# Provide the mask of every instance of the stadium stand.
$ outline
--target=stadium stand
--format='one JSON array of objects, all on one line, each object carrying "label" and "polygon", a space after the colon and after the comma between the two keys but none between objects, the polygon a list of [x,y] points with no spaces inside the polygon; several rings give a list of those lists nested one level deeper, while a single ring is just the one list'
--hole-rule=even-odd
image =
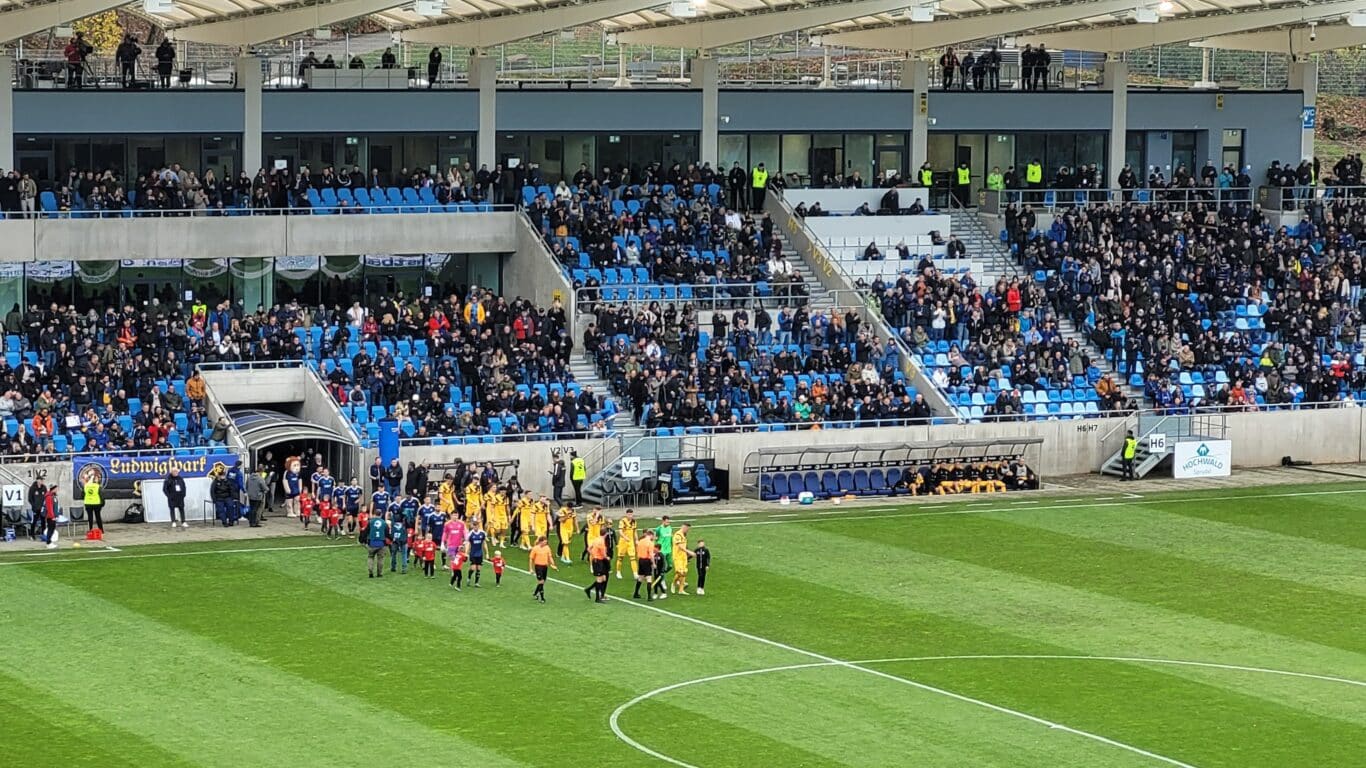
[{"label": "stadium stand", "polygon": [[584,345],[601,376],[630,404],[635,423],[658,435],[680,435],[704,430],[753,431],[902,424],[929,420],[931,413],[923,398],[896,367],[896,351],[863,325],[857,313],[782,307],[775,314],[760,306],[753,311],[713,312],[710,332],[700,329],[694,306],[685,304],[681,313],[673,304],[636,309],[629,305],[597,307],[596,321],[584,332]]},{"label": "stadium stand", "polygon": [[1060,211],[1046,230],[1027,230],[1033,216],[1024,210],[1011,217],[1004,238],[1014,243],[1019,257],[1056,311],[1073,319],[1152,406],[1175,413],[1210,404],[1250,409],[1360,400],[1366,383],[1360,339],[1362,260],[1358,251],[1366,208],[1359,199],[1327,198],[1295,226],[1274,228],[1260,207],[1246,202],[1213,203],[1202,199],[1090,206]]}]

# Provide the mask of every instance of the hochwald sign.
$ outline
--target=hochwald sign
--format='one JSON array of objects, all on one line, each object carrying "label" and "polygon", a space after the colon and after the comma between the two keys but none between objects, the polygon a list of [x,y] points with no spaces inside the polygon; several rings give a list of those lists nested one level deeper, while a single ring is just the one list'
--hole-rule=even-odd
[{"label": "hochwald sign", "polygon": [[1173,478],[1227,477],[1231,475],[1232,462],[1231,458],[1232,442],[1227,440],[1210,440],[1181,442],[1175,444],[1173,452]]}]

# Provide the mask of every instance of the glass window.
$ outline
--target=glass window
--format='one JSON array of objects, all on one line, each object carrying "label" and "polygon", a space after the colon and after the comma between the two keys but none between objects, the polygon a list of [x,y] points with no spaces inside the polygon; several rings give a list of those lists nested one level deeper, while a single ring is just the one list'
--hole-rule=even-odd
[{"label": "glass window", "polygon": [[698,162],[697,137],[696,133],[682,133],[663,136],[661,160],[666,169],[676,163],[685,170],[691,165]]},{"label": "glass window", "polygon": [[986,147],[986,166],[989,172],[992,168],[999,168],[1003,174],[1015,164],[1015,136],[1011,134],[992,134],[987,136]]},{"label": "glass window", "polygon": [[45,307],[54,302],[61,304],[71,304],[74,287],[74,264],[70,261],[39,261],[25,265],[25,275],[28,282],[27,291],[29,303]]},{"label": "glass window", "polygon": [[1105,135],[1098,133],[1079,133],[1076,138],[1076,164],[1096,164],[1101,171],[1100,177],[1104,178],[1108,172],[1106,168],[1105,145]]},{"label": "glass window", "polygon": [[[120,261],[87,261],[75,263],[75,281],[73,301],[80,307],[101,310],[107,306],[116,306],[120,298]],[[151,283],[143,284],[148,293],[134,302],[131,296],[124,296],[124,302],[132,304],[140,309],[148,306],[154,297],[164,304],[175,301],[180,279],[179,262],[176,266],[166,270],[160,275],[166,279],[165,284]]]},{"label": "glass window", "polygon": [[275,268],[274,297],[278,303],[285,303],[297,299],[301,304],[316,305],[321,295],[321,285],[319,257],[294,256],[275,259]]},{"label": "glass window", "polygon": [[1142,178],[1145,165],[1146,145],[1146,132],[1140,131],[1127,131],[1126,136],[1125,162]]},{"label": "glass window", "polygon": [[631,167],[633,182],[643,179],[643,169],[651,163],[664,161],[664,137],[659,135],[646,134],[629,136],[629,163]]},{"label": "glass window", "polygon": [[196,259],[184,261],[184,290],[190,291],[197,300],[213,306],[230,297],[231,283],[226,259]]},{"label": "glass window", "polygon": [[364,271],[365,295],[372,301],[376,302],[383,297],[392,297],[400,294],[407,299],[420,294],[425,276],[423,256],[417,256],[367,256],[364,260]]},{"label": "glass window", "polygon": [[955,157],[956,135],[951,133],[931,133],[928,137],[928,160],[935,172],[945,172],[954,167]]},{"label": "glass window", "polygon": [[437,138],[433,135],[410,135],[402,138],[402,165],[407,167],[411,172],[422,168],[432,173],[437,168],[441,167],[441,161],[437,152]]},{"label": "glass window", "polygon": [[252,311],[258,307],[268,308],[274,304],[273,278],[274,264],[272,259],[250,258],[232,259],[229,268],[231,278],[233,298],[242,300],[245,310]]},{"label": "glass window", "polygon": [[979,180],[984,178],[986,170],[986,135],[974,133],[972,134],[958,134],[955,161],[966,160],[969,164],[970,172],[973,178]]},{"label": "glass window", "polygon": [[596,147],[597,140],[594,134],[566,134],[564,138],[564,149],[563,168],[565,177],[572,180],[573,175],[579,171],[581,165],[596,173],[597,167]]},{"label": "glass window", "polygon": [[742,168],[748,168],[748,136],[744,134],[721,134],[719,138],[718,153],[719,166],[718,171],[723,170],[727,172],[737,161]]},{"label": "glass window", "polygon": [[1172,174],[1174,175],[1180,165],[1184,165],[1187,170],[1191,171],[1196,168],[1195,158],[1196,154],[1196,131],[1177,131],[1172,133]]},{"label": "glass window", "polygon": [[[321,269],[321,302],[330,306],[347,306],[358,297],[364,297],[364,266],[360,257],[335,255],[323,258]],[[365,297],[369,299],[377,299],[377,297]]]},{"label": "glass window", "polygon": [[1017,168],[1023,180],[1024,167],[1036,160],[1043,164],[1045,178],[1049,178],[1056,170],[1047,156],[1047,134],[1033,133],[1016,134],[1016,150],[1015,155]]},{"label": "glass window", "polygon": [[506,169],[509,165],[509,160],[516,159],[519,163],[526,161],[530,151],[529,136],[522,134],[512,134],[498,133],[496,141],[496,152],[497,162],[502,164]]},{"label": "glass window", "polygon": [[869,134],[845,134],[844,155],[846,173],[852,173],[857,170],[865,180],[871,182],[877,169],[901,170],[899,158],[894,165],[884,168],[880,160],[877,168],[874,168],[873,136]]},{"label": "glass window", "polygon": [[810,183],[811,170],[810,166],[812,142],[812,137],[808,134],[784,134],[782,138],[782,146],[781,171],[785,174],[797,174],[803,185]]},{"label": "glass window", "polygon": [[11,262],[0,264],[0,313],[8,314],[13,311],[22,311],[26,306],[24,291],[25,282],[24,277],[24,264]]},{"label": "glass window", "polygon": [[531,137],[531,150],[529,162],[539,166],[546,181],[551,184],[558,182],[563,173],[563,138],[558,134],[542,134]]},{"label": "glass window", "polygon": [[779,136],[775,134],[751,134],[749,143],[750,155],[748,168],[752,168],[761,163],[765,164],[766,169],[772,172],[779,167]]},{"label": "glass window", "polygon": [[1224,129],[1222,141],[1221,164],[1227,166],[1231,166],[1236,169],[1241,168],[1243,163],[1244,135],[1244,129]]},{"label": "glass window", "polygon": [[1076,149],[1077,134],[1068,132],[1046,134],[1046,153],[1045,166],[1051,173],[1065,165],[1072,169],[1077,164]]},{"label": "glass window", "polygon": [[[124,302],[140,308],[148,305],[152,299],[172,304],[181,298],[183,274],[183,262],[156,261],[142,262],[128,261],[121,274],[114,269],[111,276],[122,289]],[[99,262],[78,263],[78,272],[83,283],[93,283],[108,270]]]}]

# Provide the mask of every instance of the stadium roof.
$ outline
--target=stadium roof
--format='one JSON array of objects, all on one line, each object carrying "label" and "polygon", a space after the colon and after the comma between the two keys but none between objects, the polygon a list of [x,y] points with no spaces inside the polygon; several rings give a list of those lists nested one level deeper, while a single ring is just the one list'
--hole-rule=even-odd
[{"label": "stadium roof", "polygon": [[[673,46],[704,50],[796,31],[820,32],[826,45],[909,51],[998,36],[1015,36],[1060,48],[1103,51],[1118,51],[1219,37],[1216,47],[1251,46],[1253,50],[1290,50],[1294,37],[1250,35],[1260,30],[1304,27],[1313,20],[1332,26],[1353,12],[1366,11],[1365,0],[929,0],[430,0],[174,0],[172,9],[154,16],[180,40],[249,46],[364,17],[415,42],[485,47],[594,23],[624,43]],[[7,41],[126,4],[126,0],[0,0],[0,41]],[[1354,33],[1343,32],[1332,39],[1356,41]],[[1138,16],[1161,19],[1155,23],[1140,23]],[[127,7],[142,13],[141,2]]]}]

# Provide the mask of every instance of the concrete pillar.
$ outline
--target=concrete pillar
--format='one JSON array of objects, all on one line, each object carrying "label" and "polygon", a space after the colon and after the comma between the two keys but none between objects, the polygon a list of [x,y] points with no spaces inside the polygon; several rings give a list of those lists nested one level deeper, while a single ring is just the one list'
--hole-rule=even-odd
[{"label": "concrete pillar", "polygon": [[708,163],[717,168],[719,149],[719,68],[716,59],[704,54],[691,60],[691,85],[701,90],[701,119],[699,143],[699,162]]},{"label": "concrete pillar", "polygon": [[496,139],[496,103],[497,99],[496,76],[496,63],[492,57],[481,53],[475,53],[470,56],[468,70],[469,87],[478,89],[478,131],[476,141],[476,166],[486,166],[491,169],[497,164]]},{"label": "concrete pillar", "polygon": [[1317,63],[1313,61],[1293,61],[1289,67],[1289,89],[1303,91],[1301,125],[1300,159],[1311,159],[1314,155],[1314,136],[1317,123],[1316,103],[1318,92],[1318,70]]},{"label": "concrete pillar", "polygon": [[14,59],[5,54],[0,54],[0,169],[8,170],[15,167],[14,103],[12,78],[14,74]]},{"label": "concrete pillar", "polygon": [[[913,90],[914,105],[913,109],[909,169],[912,177],[918,178],[919,167],[928,160],[928,130],[930,122],[929,109],[929,61],[917,58],[910,58],[903,61],[901,88]],[[943,171],[948,169],[936,169]]]},{"label": "concrete pillar", "polygon": [[832,61],[831,48],[823,45],[822,50],[823,55],[822,64],[822,77],[818,87],[824,89],[834,88],[835,84],[833,80],[832,69]]},{"label": "concrete pillar", "polygon": [[[1111,92],[1111,120],[1105,176],[1107,185],[1112,188],[1117,188],[1119,175],[1124,166],[1127,134],[1127,91],[1128,69],[1127,62],[1116,60],[1110,60],[1105,63],[1104,80],[1104,89]],[[1143,176],[1142,169],[1137,169],[1136,174]]]},{"label": "concrete pillar", "polygon": [[240,56],[236,62],[236,86],[243,91],[244,101],[244,110],[242,144],[242,168],[253,176],[265,163],[262,142],[262,83],[263,77],[261,60],[254,56]]},{"label": "concrete pillar", "polygon": [[618,48],[617,71],[617,76],[612,87],[617,88],[629,88],[631,85],[628,75],[627,65],[628,61],[626,53],[619,44]]}]

